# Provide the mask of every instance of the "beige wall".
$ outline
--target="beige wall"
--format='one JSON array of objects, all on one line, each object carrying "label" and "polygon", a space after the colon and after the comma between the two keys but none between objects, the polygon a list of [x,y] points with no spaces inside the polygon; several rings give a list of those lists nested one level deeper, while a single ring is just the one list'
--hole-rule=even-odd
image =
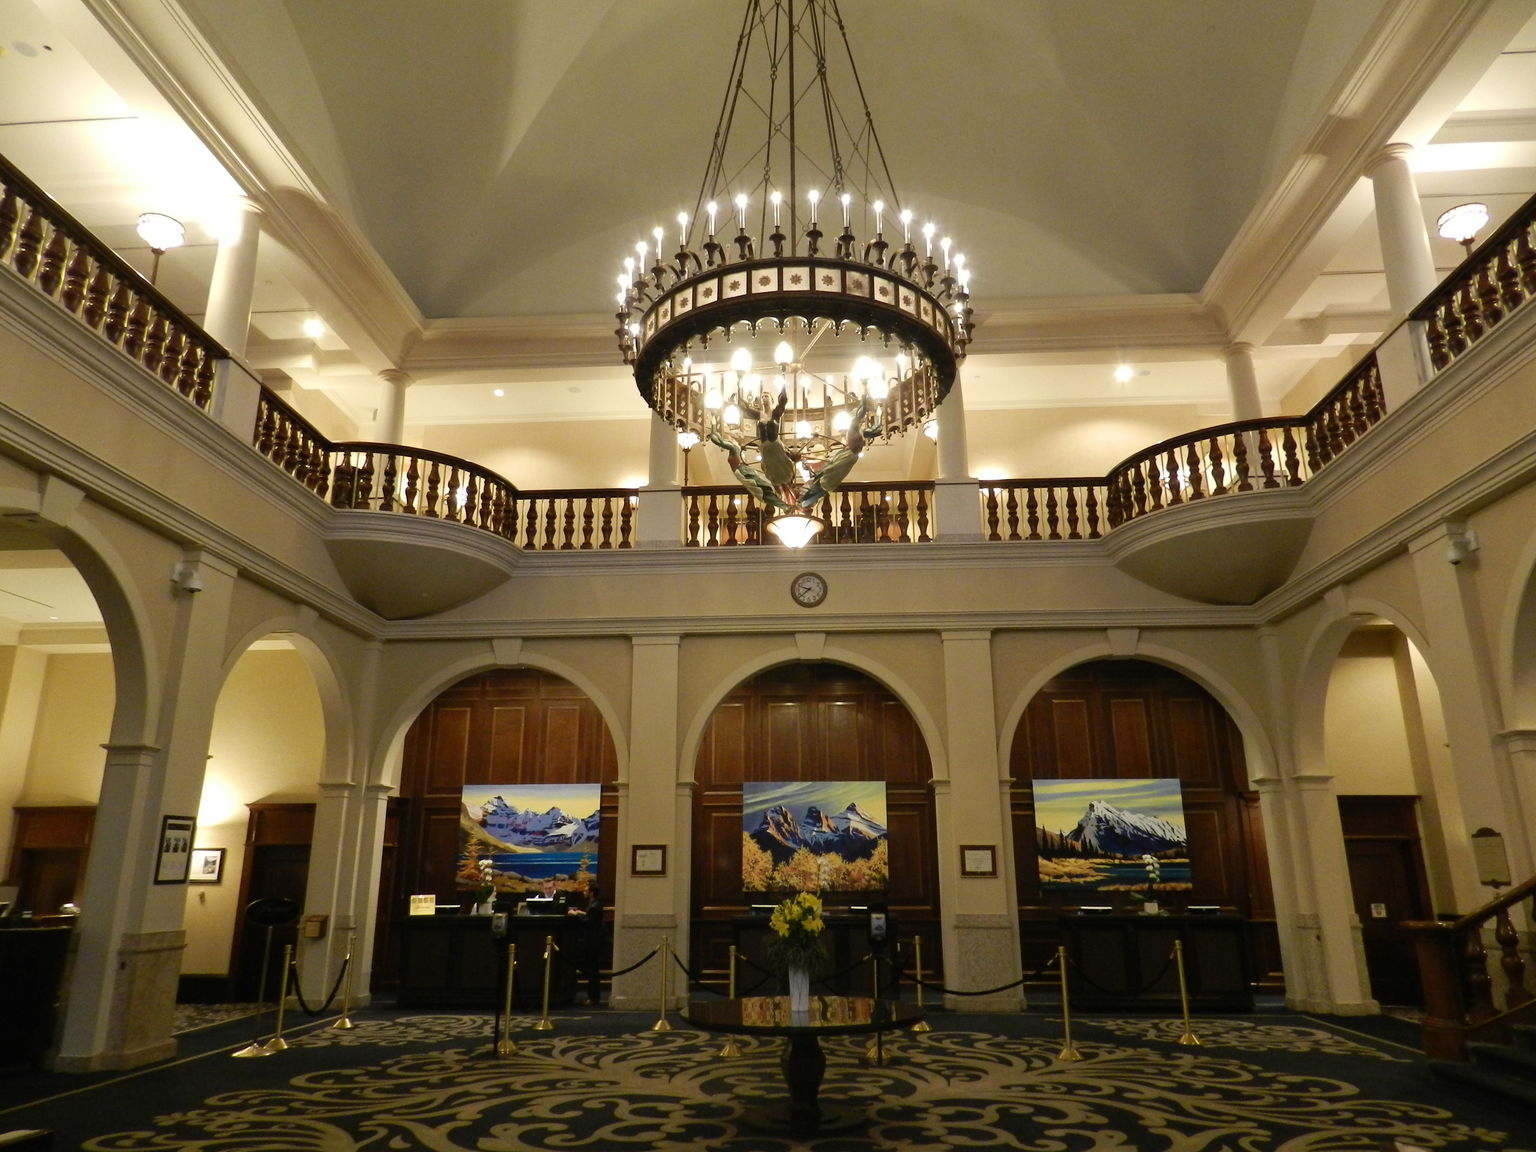
[{"label": "beige wall", "polygon": [[423,429],[420,447],[461,457],[497,473],[521,489],[530,490],[634,486],[647,480],[650,419],[570,422],[555,421],[514,425],[441,425]]},{"label": "beige wall", "polygon": [[102,746],[109,739],[115,696],[111,653],[57,653],[48,656],[28,763],[24,802],[35,804],[95,804],[100,791],[105,758]]},{"label": "beige wall", "polygon": [[1343,795],[1411,795],[1417,793],[1393,649],[1395,633],[1388,629],[1357,630],[1344,645],[1329,680],[1325,713],[1324,747],[1327,766],[1334,776],[1336,792]]},{"label": "beige wall", "polygon": [[1102,475],[1126,457],[1163,440],[1211,423],[1191,404],[1107,408],[1039,409],[967,411],[966,425],[971,473],[993,479]]}]

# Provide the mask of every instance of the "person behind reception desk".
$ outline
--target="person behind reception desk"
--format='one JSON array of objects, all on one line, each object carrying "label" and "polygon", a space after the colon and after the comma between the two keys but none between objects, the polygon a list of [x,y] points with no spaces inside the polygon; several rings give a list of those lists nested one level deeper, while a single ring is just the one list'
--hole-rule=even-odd
[{"label": "person behind reception desk", "polygon": [[539,916],[555,916],[560,915],[583,916],[586,910],[586,902],[581,893],[560,889],[553,878],[542,880],[539,889],[524,895],[522,906],[527,914]]}]

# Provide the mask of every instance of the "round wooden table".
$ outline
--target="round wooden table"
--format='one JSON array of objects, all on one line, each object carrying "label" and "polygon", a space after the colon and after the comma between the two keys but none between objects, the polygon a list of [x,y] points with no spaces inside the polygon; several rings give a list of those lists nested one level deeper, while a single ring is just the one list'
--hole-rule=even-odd
[{"label": "round wooden table", "polygon": [[766,1126],[802,1134],[857,1123],[863,1116],[847,1109],[824,1109],[818,1098],[826,1061],[820,1045],[821,1036],[881,1032],[907,1028],[923,1019],[924,1010],[914,1005],[861,997],[837,996],[812,996],[807,1012],[791,1013],[787,996],[774,996],[691,1002],[683,1015],[692,1023],[706,1031],[784,1036],[789,1040],[780,1061],[789,1094],[787,1117],[767,1112],[759,1118]]}]

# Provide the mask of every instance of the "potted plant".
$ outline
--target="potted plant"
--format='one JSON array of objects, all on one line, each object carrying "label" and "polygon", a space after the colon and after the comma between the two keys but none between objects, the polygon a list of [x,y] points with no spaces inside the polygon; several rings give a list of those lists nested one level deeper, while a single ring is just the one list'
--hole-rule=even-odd
[{"label": "potted plant", "polygon": [[769,957],[776,967],[785,974],[788,982],[791,1012],[809,1011],[809,981],[812,968],[820,964],[825,957],[823,906],[820,897],[811,892],[801,892],[782,901],[770,915],[769,926],[774,935],[769,944]]}]

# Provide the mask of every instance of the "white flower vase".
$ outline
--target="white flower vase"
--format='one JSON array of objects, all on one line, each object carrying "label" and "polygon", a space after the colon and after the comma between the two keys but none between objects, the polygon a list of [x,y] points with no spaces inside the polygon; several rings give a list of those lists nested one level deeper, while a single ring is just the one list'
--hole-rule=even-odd
[{"label": "white flower vase", "polygon": [[1160,910],[1159,903],[1154,900],[1148,900],[1143,903],[1141,911],[1146,915],[1156,915],[1160,914]]},{"label": "white flower vase", "polygon": [[808,1012],[810,1007],[810,974],[807,968],[800,966],[791,966],[787,972],[790,1012],[795,1013]]},{"label": "white flower vase", "polygon": [[492,915],[494,906],[494,898],[475,904],[473,914],[479,916],[487,916]]}]

